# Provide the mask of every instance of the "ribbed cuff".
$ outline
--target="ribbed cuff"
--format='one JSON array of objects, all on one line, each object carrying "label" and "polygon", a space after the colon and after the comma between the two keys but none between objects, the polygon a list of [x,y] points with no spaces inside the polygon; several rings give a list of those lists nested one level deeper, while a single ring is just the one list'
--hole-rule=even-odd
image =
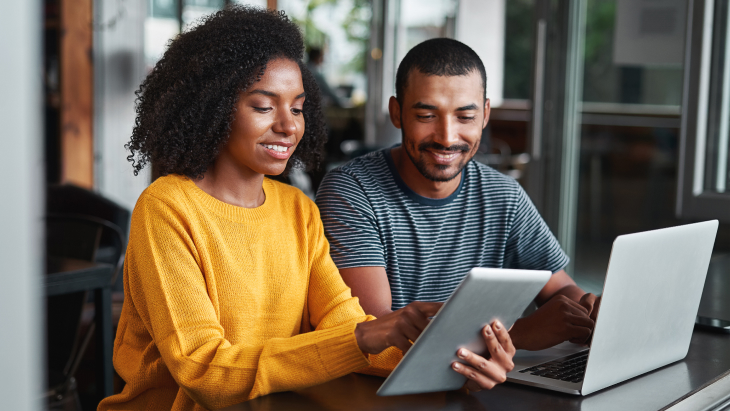
[{"label": "ribbed cuff", "polygon": [[366,356],[359,347],[355,335],[355,329],[358,323],[351,323],[325,330],[321,330],[321,335],[320,339],[317,343],[318,352],[327,372],[331,377],[336,378],[350,373],[362,368],[369,366],[370,362]]}]

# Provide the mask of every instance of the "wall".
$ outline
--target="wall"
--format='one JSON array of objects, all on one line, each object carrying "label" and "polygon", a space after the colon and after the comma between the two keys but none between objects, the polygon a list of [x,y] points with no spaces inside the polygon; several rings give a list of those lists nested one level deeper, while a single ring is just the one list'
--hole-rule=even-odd
[{"label": "wall", "polygon": [[3,199],[0,203],[0,285],[0,387],[1,409],[21,411],[41,409],[40,397],[43,378],[41,368],[41,306],[40,289],[42,264],[41,241],[42,172],[43,168],[41,145],[41,94],[42,74],[40,33],[42,13],[39,2],[33,1],[4,2],[0,20],[0,54],[5,62],[0,65],[0,122],[2,126],[2,144],[5,154],[0,162],[0,174],[3,178],[2,188]]}]

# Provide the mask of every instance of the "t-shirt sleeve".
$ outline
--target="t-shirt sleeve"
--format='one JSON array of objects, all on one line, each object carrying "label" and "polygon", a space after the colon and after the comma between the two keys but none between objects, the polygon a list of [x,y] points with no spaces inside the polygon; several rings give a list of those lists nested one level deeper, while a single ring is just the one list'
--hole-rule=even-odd
[{"label": "t-shirt sleeve", "polygon": [[327,174],[320,186],[316,198],[316,202],[321,214],[326,236],[330,243],[330,252],[332,258],[339,269],[369,266],[385,266],[384,249],[373,207],[363,188],[355,178],[345,172],[336,169]]},{"label": "t-shirt sleeve", "polygon": [[523,189],[518,186],[516,203],[505,250],[504,268],[549,270],[553,273],[560,271],[568,264],[569,259],[552,233]]}]

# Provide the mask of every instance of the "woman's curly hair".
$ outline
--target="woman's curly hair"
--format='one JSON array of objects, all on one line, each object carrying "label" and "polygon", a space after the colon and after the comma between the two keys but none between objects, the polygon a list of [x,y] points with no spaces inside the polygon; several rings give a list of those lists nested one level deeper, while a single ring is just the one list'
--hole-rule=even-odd
[{"label": "woman's curly hair", "polygon": [[302,62],[304,48],[302,36],[298,28],[284,13],[242,6],[232,6],[211,15],[201,21],[199,25],[175,39],[137,91],[136,109],[137,115],[131,139],[125,146],[131,153],[127,158],[133,165],[135,176],[147,163],[152,163],[159,175],[180,174],[195,179],[200,178],[213,163],[222,147],[226,144],[235,112],[239,94],[261,79],[268,62],[276,58],[284,58],[299,63],[306,98],[302,109],[306,126],[303,137],[287,165],[285,175],[293,165],[310,170],[318,167],[323,157],[323,149],[326,138],[326,128],[320,105],[320,93],[315,79]]}]

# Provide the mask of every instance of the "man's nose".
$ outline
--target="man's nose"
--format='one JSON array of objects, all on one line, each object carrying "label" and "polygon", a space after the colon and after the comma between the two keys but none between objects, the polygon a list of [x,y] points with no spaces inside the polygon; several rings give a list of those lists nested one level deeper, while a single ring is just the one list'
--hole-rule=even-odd
[{"label": "man's nose", "polygon": [[459,142],[458,136],[456,132],[456,128],[454,124],[452,119],[448,117],[444,117],[439,119],[436,132],[433,141],[445,147],[449,147]]}]

